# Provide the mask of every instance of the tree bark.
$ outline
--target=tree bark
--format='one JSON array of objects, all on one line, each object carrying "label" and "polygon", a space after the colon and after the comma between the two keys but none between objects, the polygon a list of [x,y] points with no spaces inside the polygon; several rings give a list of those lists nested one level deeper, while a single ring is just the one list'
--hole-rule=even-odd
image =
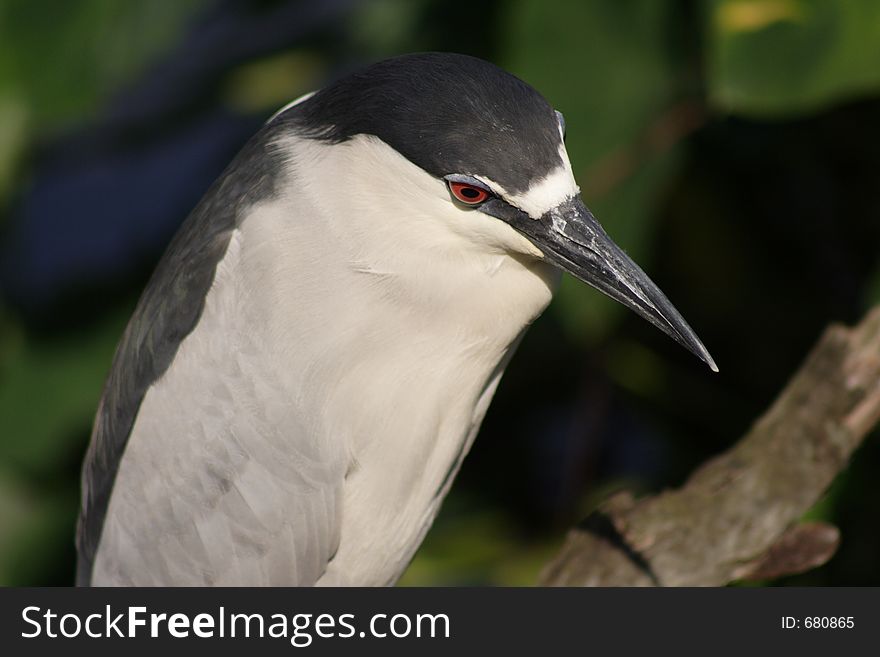
[{"label": "tree bark", "polygon": [[635,500],[628,492],[615,495],[570,532],[560,552],[544,569],[539,583],[550,586],[717,586],[744,579],[763,579],[801,572],[822,564],[832,556],[840,539],[837,529],[824,523],[798,523],[803,514],[817,502],[880,417],[880,308],[875,308],[853,329],[831,325],[774,403],[735,446],[699,467],[681,488]]}]

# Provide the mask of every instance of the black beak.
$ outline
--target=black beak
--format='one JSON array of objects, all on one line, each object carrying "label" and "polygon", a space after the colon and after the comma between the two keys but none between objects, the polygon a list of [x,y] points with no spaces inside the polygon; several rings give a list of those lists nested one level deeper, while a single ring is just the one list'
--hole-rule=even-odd
[{"label": "black beak", "polygon": [[580,198],[576,196],[548,212],[539,219],[532,219],[523,213],[508,219],[511,225],[529,238],[544,254],[547,260],[631,309],[704,361],[716,373],[718,368],[707,350],[695,333],[667,298],[634,261],[629,258],[610,238]]}]

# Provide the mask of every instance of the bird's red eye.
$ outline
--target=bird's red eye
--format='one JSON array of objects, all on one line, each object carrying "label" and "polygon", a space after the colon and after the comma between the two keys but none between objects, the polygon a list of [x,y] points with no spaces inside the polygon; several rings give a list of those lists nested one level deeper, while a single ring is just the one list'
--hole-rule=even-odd
[{"label": "bird's red eye", "polygon": [[485,201],[491,195],[487,191],[479,187],[465,183],[459,182],[450,182],[449,187],[452,194],[458,201],[468,205],[476,205]]}]

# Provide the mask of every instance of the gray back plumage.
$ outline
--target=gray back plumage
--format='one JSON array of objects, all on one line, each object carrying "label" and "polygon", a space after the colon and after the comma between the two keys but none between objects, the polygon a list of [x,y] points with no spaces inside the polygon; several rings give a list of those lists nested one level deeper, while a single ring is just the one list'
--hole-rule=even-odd
[{"label": "gray back plumage", "polygon": [[273,195],[281,160],[271,144],[283,127],[273,121],[253,137],[212,186],[199,204],[184,222],[165,252],[141,297],[117,348],[102,395],[82,473],[82,499],[76,539],[78,554],[77,585],[88,585],[117,471],[142,401],[148,389],[169,368],[181,342],[197,325],[218,264],[225,254],[233,230],[252,205]]}]

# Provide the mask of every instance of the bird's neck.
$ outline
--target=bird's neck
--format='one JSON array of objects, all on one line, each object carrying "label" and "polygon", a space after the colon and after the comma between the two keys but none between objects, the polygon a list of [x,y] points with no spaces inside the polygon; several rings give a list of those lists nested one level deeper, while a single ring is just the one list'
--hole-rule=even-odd
[{"label": "bird's neck", "polygon": [[[404,217],[361,210],[343,217],[303,195],[291,193],[252,209],[232,239],[229,253],[218,270],[218,280],[237,287],[235,316],[255,337],[280,384],[275,392],[294,408],[314,440],[331,440],[344,447],[347,466],[345,514],[371,524],[383,524],[396,541],[354,558],[385,554],[390,582],[407,563],[427,529],[477,431],[509,357],[522,334],[549,302],[557,276],[538,259],[480,252],[472,245],[435,227],[422,230],[399,224]],[[349,535],[341,537],[340,554],[360,550],[377,533],[353,520]]]},{"label": "bird's neck", "polygon": [[[407,424],[391,435],[423,433],[433,441],[450,415],[472,413],[476,401],[529,324],[545,309],[559,276],[541,261],[499,253],[475,253],[472,245],[451,246],[455,236],[446,236],[446,243],[422,240],[418,232],[388,227],[388,216],[350,215],[348,230],[341,230],[323,210],[291,196],[285,200],[254,208],[233,239],[241,304],[249,325],[265,335],[266,345],[291,378],[293,387],[329,418],[342,418],[349,426],[334,426],[331,430],[351,433],[354,451],[366,450],[391,423]],[[364,223],[383,223],[396,242],[361,239]],[[346,411],[329,412],[334,405]]]}]

